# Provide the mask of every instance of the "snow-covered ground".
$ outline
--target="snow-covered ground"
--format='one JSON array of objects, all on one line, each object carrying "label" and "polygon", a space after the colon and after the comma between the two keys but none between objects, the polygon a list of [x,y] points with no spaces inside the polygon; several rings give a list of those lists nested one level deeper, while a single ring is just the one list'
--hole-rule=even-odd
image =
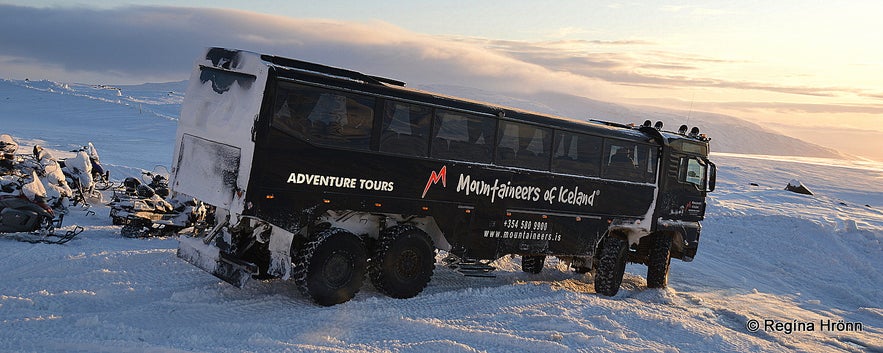
[{"label": "snow-covered ground", "polygon": [[[439,265],[426,291],[413,299],[399,300],[382,296],[367,283],[353,301],[331,307],[319,307],[302,297],[290,282],[257,280],[239,290],[175,257],[176,239],[122,239],[103,205],[72,209],[64,223],[85,227],[85,231],[66,245],[31,244],[0,238],[0,352],[190,352],[485,352],[706,351],[710,352],[781,351],[848,352],[883,351],[883,165],[834,160],[717,154],[711,157],[719,166],[718,189],[711,194],[698,255],[691,264],[673,260],[668,290],[645,290],[645,266],[629,265],[621,293],[611,298],[594,294],[591,277],[559,269],[551,259],[539,276],[521,273],[518,259],[499,259],[495,278],[470,278]],[[57,103],[57,95],[19,86],[0,83],[0,133],[11,133],[23,146],[20,153],[36,142],[61,151],[92,141],[116,178],[170,162],[176,100],[164,104],[165,87],[139,95],[134,88],[113,89],[67,86],[63,104],[50,109],[45,102]],[[809,197],[782,190],[791,179],[798,179],[817,195]],[[754,319],[760,326],[756,332],[749,331]]]}]

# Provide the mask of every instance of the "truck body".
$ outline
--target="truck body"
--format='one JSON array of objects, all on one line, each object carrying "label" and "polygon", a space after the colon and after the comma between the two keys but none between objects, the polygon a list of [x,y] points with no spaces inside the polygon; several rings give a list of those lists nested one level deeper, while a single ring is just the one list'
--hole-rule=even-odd
[{"label": "truck body", "polygon": [[670,258],[692,261],[697,249],[707,193],[714,189],[715,167],[708,159],[709,140],[697,130],[668,132],[647,122],[640,126],[562,118],[405,88],[403,82],[308,62],[238,50],[209,48],[196,64],[188,86],[179,121],[170,187],[215,207],[217,225],[198,237],[181,237],[178,256],[239,287],[252,277],[292,279],[310,298],[325,306],[352,299],[366,275],[379,290],[393,297],[413,297],[426,286],[434,268],[436,250],[446,251],[445,263],[469,275],[487,275],[492,261],[506,255],[520,255],[525,272],[539,272],[547,255],[560,257],[580,272],[596,271],[596,290],[610,296],[618,290],[626,261],[648,263],[648,285],[665,286]]}]

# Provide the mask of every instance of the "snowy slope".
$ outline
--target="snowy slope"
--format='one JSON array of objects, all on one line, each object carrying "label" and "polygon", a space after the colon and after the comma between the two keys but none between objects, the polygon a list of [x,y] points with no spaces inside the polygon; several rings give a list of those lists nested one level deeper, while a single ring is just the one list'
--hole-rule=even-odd
[{"label": "snowy slope", "polygon": [[100,86],[58,83],[49,81],[34,81],[0,80],[0,127],[4,132],[21,138],[41,140],[42,145],[63,151],[70,150],[92,141],[101,152],[102,162],[113,165],[120,164],[151,170],[156,164],[170,165],[172,148],[180,105],[183,99],[184,82],[133,86]]},{"label": "snowy slope", "polygon": [[[467,278],[439,265],[426,291],[414,299],[388,299],[366,284],[353,301],[329,308],[312,305],[288,282],[258,280],[239,290],[175,257],[176,239],[121,239],[118,226],[112,226],[106,205],[72,210],[65,221],[87,229],[66,245],[28,244],[0,238],[0,352],[177,352],[490,352],[701,351],[716,352],[777,351],[846,352],[883,351],[883,182],[883,165],[836,160],[715,154],[712,158],[719,166],[718,188],[710,198],[699,253],[692,263],[673,261],[670,288],[661,291],[644,289],[645,266],[629,265],[623,290],[613,299],[593,294],[592,278],[559,269],[551,259],[539,276],[521,273],[518,259],[499,259],[497,278]],[[35,143],[49,145],[59,153],[93,140],[105,164],[113,164],[112,177],[170,162],[176,103],[181,101],[174,86],[135,95],[138,87],[109,88],[2,80],[0,86],[0,132],[10,133],[22,143],[22,152]],[[795,324],[815,323],[813,330],[776,331],[763,329],[764,320]],[[822,332],[821,322],[862,323],[861,332]],[[799,179],[817,194],[813,197],[782,191],[790,179]],[[746,327],[750,320],[760,320],[761,330],[751,333]]]}]

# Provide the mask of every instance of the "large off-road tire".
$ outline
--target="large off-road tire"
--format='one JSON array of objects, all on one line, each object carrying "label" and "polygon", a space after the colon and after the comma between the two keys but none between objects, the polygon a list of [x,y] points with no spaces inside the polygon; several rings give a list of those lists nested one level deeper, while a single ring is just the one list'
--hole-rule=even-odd
[{"label": "large off-road tire", "polygon": [[601,242],[599,265],[595,275],[594,282],[595,291],[600,294],[607,296],[613,296],[617,294],[621,285],[629,253],[628,246],[628,241],[614,236],[608,236]]},{"label": "large off-road tire", "polygon": [[671,237],[663,234],[656,234],[651,236],[649,252],[647,276],[647,288],[665,288],[667,285],[668,274],[670,266],[670,251],[672,243]]},{"label": "large off-road tire", "polygon": [[300,291],[320,305],[329,306],[345,302],[353,298],[361,287],[366,272],[367,258],[365,246],[359,237],[345,230],[338,228],[331,228],[320,232],[314,239],[306,243],[294,257],[294,269],[293,278]]},{"label": "large off-road tire", "polygon": [[543,269],[546,256],[542,255],[538,255],[534,256],[522,256],[521,263],[522,271],[528,273],[535,274],[539,274]]},{"label": "large off-road tire", "polygon": [[369,266],[369,274],[372,284],[381,292],[393,298],[411,298],[422,292],[431,279],[435,266],[435,249],[429,236],[423,231],[413,226],[407,225],[389,227],[382,232]]}]

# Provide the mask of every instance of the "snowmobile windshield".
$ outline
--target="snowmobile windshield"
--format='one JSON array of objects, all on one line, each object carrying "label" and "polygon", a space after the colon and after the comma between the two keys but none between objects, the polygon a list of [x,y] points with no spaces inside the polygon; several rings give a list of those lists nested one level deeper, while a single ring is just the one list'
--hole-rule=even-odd
[{"label": "snowmobile windshield", "polygon": [[159,165],[154,168],[153,174],[161,176],[166,180],[168,180],[170,173],[167,167],[165,166]]}]

